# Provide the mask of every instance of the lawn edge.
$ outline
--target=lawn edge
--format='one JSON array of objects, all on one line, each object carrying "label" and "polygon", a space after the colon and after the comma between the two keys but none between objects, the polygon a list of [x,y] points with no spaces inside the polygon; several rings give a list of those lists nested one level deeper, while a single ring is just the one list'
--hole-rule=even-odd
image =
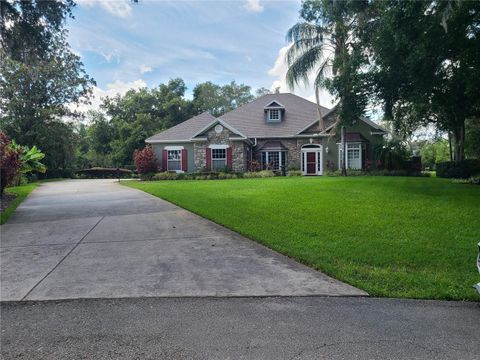
[{"label": "lawn edge", "polygon": [[19,187],[14,187],[5,189],[5,192],[12,194],[12,193],[17,195],[15,199],[12,202],[0,215],[0,225],[2,225],[6,223],[10,217],[15,211],[18,206],[38,187],[38,183],[32,183],[26,185],[32,185],[32,186],[31,190],[27,191],[26,193],[18,194],[14,191],[12,192],[7,190],[12,190]]}]

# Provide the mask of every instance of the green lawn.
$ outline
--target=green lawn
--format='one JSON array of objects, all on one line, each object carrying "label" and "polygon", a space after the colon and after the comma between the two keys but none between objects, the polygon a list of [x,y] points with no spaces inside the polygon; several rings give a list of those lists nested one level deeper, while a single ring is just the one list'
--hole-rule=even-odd
[{"label": "green lawn", "polygon": [[196,181],[122,182],[126,185],[140,189],[172,202],[234,230],[271,248],[346,282],[365,290],[373,296],[479,301],[479,297],[471,286],[480,280],[475,264],[477,244],[480,240],[480,186],[453,184],[450,180],[433,178],[373,177],[301,177],[296,178],[245,179],[234,180]]},{"label": "green lawn", "polygon": [[5,189],[6,193],[16,194],[18,196],[9,204],[8,208],[3,211],[0,215],[0,224],[4,224],[15,210],[18,206],[30,193],[32,191],[37,187],[37,183],[32,183],[24,185],[18,186]]}]

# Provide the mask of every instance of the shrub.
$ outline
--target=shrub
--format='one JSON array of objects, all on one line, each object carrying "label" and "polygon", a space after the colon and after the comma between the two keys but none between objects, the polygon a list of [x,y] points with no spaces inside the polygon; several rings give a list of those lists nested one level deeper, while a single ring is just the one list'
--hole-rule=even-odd
[{"label": "shrub", "polygon": [[152,175],[151,180],[175,180],[177,179],[179,174],[178,174],[175,172],[171,172],[165,171],[167,172],[162,172]]},{"label": "shrub", "polygon": [[293,162],[290,162],[288,167],[287,170],[288,172],[293,171],[299,171],[300,167],[299,162],[295,161],[291,161]]},{"label": "shrub", "polygon": [[129,177],[132,175],[132,171],[127,169],[119,168],[110,168],[95,167],[88,169],[83,169],[76,172],[79,176],[86,178],[120,178]]},{"label": "shrub", "polygon": [[275,173],[273,171],[269,170],[261,170],[263,171],[255,172],[248,172],[243,174],[243,177],[246,178],[263,178],[274,177],[275,175]]},{"label": "shrub", "polygon": [[154,151],[151,146],[147,146],[141,150],[135,150],[133,156],[136,167],[139,174],[155,173],[157,169],[157,162]]},{"label": "shrub", "polygon": [[256,172],[260,170],[261,170],[261,163],[257,160],[253,160],[248,163],[248,172]]},{"label": "shrub", "polygon": [[327,170],[325,173],[326,176],[341,176],[341,170]]},{"label": "shrub", "polygon": [[[432,175],[428,172],[415,171],[401,170],[375,170],[369,171],[355,170],[349,169],[351,170],[347,170],[347,176],[402,176],[425,177],[429,177]],[[337,170],[333,171],[326,171],[325,176],[341,176],[341,170]]]},{"label": "shrub", "polygon": [[71,169],[47,169],[46,173],[43,174],[39,174],[38,177],[40,179],[45,179],[64,178],[75,178],[75,174],[73,170]]},{"label": "shrub", "polygon": [[457,179],[453,180],[454,182],[464,184],[480,185],[480,176],[474,176],[467,179]]},{"label": "shrub", "polygon": [[19,174],[22,164],[20,157],[20,153],[13,146],[12,148],[12,143],[8,136],[2,132],[0,132],[0,195],[3,195],[4,190],[6,186],[10,184],[16,177]]},{"label": "shrub", "polygon": [[238,174],[236,173],[226,173],[220,172],[218,175],[218,179],[234,179],[238,178]]},{"label": "shrub", "polygon": [[155,174],[153,173],[146,173],[144,174],[138,174],[140,180],[145,181],[149,181],[153,180],[153,178]]},{"label": "shrub", "polygon": [[408,151],[405,145],[402,141],[395,139],[388,140],[384,139],[382,143],[377,144],[374,148],[374,153],[377,160],[377,169],[387,169],[391,170],[396,169],[405,169],[405,161],[409,160]]},{"label": "shrub", "polygon": [[287,172],[287,176],[302,176],[303,174],[304,173],[300,170],[290,170]]},{"label": "shrub", "polygon": [[436,171],[437,177],[448,178],[462,178],[464,179],[480,174],[480,159],[469,159],[456,162],[442,162],[436,164]]}]

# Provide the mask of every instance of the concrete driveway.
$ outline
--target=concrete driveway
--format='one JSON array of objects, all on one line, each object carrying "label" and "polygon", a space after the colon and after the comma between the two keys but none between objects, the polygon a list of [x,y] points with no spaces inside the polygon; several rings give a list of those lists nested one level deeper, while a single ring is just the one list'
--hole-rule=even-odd
[{"label": "concrete driveway", "polygon": [[248,296],[305,296],[316,295],[339,296],[361,296],[367,293],[304,266],[220,226],[164,201],[137,190],[122,186],[112,180],[72,180],[42,184],[29,196],[5,225],[1,226],[1,301],[36,300],[50,300],[80,298]]}]

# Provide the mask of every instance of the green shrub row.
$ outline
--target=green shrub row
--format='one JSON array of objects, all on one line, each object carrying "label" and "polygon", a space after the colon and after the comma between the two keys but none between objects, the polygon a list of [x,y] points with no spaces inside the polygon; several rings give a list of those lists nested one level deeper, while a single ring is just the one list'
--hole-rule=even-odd
[{"label": "green shrub row", "polygon": [[132,177],[133,173],[132,171],[127,169],[121,168],[112,168],[95,167],[87,169],[83,169],[76,172],[76,175],[81,178],[125,178]]},{"label": "green shrub row", "polygon": [[480,176],[474,176],[467,179],[457,179],[453,180],[454,182],[464,184],[480,185]]},{"label": "green shrub row", "polygon": [[[432,175],[428,172],[415,171],[403,170],[373,170],[369,171],[357,170],[347,170],[347,176],[400,176],[423,177],[429,177]],[[328,171],[324,174],[327,176],[341,176],[341,170],[337,170],[333,171]]]},{"label": "green shrub row", "polygon": [[211,172],[189,173],[163,172],[157,173],[141,174],[139,175],[141,180],[148,181],[171,180],[222,180],[226,179],[249,178],[265,178],[277,176],[274,172],[269,170],[262,170],[264,171],[252,172],[240,173],[218,172]]},{"label": "green shrub row", "polygon": [[436,164],[436,173],[437,177],[448,178],[461,178],[466,179],[480,174],[480,159],[467,159],[462,161],[454,162],[441,162]]}]

